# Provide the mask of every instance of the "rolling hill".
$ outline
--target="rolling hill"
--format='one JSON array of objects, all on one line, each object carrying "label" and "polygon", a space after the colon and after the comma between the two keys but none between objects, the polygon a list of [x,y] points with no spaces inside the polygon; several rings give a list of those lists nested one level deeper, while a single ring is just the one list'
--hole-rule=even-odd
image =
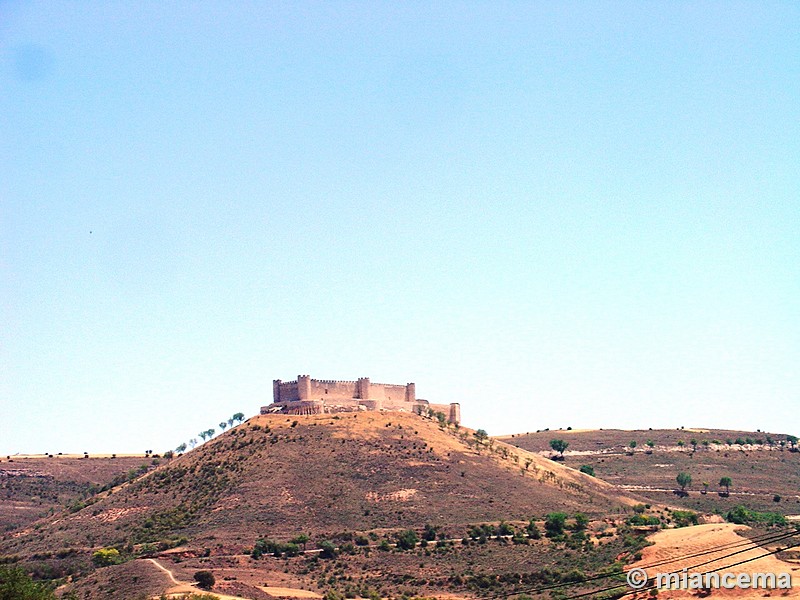
[{"label": "rolling hill", "polygon": [[[792,436],[784,434],[702,429],[652,430],[604,430],[587,431],[555,430],[504,436],[498,439],[544,456],[553,454],[549,444],[552,439],[561,439],[569,443],[563,464],[577,468],[585,464],[592,467],[597,477],[661,504],[674,504],[702,512],[726,512],[740,503],[761,511],[774,511],[786,514],[800,514],[800,454],[793,446]],[[681,472],[690,473],[693,482],[687,487],[688,495],[676,494],[676,475]],[[730,477],[732,484],[729,489],[719,486],[722,477]]]},{"label": "rolling hill", "polygon": [[[85,598],[103,598],[101,590],[120,586],[111,575],[146,570],[136,578],[151,587],[164,578],[141,560],[92,572],[89,558],[95,549],[115,546],[126,558],[155,556],[173,562],[176,575],[190,582],[192,570],[211,564],[217,569],[229,569],[228,584],[234,580],[252,591],[266,581],[325,590],[328,585],[303,562],[285,568],[289,575],[275,568],[274,561],[255,561],[247,556],[258,539],[289,540],[303,533],[311,550],[329,539],[339,546],[363,539],[367,550],[405,530],[422,531],[426,526],[441,539],[461,539],[477,524],[507,521],[521,526],[550,512],[585,513],[597,519],[623,513],[637,500],[608,484],[537,455],[491,439],[478,439],[471,430],[442,425],[435,420],[405,413],[365,413],[287,417],[283,415],[258,416],[184,455],[165,461],[142,476],[91,497],[86,502],[13,531],[0,544],[0,553],[32,566],[35,573],[47,577],[74,577]],[[517,563],[525,553],[540,563],[567,570],[574,564],[562,556],[546,557],[545,548],[524,547],[473,548],[438,557],[439,562],[419,585],[437,589],[454,573],[468,573]],[[406,582],[415,556],[373,552],[370,558],[357,556],[364,579],[376,585],[391,583],[396,590]],[[622,547],[609,546],[593,559],[599,564],[612,560]]]}]

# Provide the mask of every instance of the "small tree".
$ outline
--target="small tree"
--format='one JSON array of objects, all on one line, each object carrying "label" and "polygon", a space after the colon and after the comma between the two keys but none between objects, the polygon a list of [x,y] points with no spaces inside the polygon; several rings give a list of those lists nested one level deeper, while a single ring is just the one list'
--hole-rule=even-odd
[{"label": "small tree", "polygon": [[691,484],[692,478],[690,474],[682,472],[677,475],[676,480],[681,487],[681,491],[685,493],[686,487]]},{"label": "small tree", "polygon": [[570,444],[564,440],[558,439],[554,439],[550,441],[550,446],[554,451],[559,452],[560,457],[563,457],[564,452]]},{"label": "small tree", "polygon": [[545,523],[546,537],[555,538],[559,537],[564,535],[564,529],[567,517],[567,514],[562,512],[553,512],[546,515]]},{"label": "small tree", "polygon": [[473,433],[474,436],[477,441],[482,444],[488,439],[488,434],[485,430],[481,429],[479,429]]},{"label": "small tree", "polygon": [[595,472],[593,467],[590,465],[582,465],[580,468],[580,472],[584,473],[593,477],[595,476]]},{"label": "small tree", "polygon": [[729,497],[729,489],[732,484],[732,480],[730,477],[726,476],[720,479],[719,484],[720,487],[724,487],[726,488],[725,495]]},{"label": "small tree", "polygon": [[213,436],[215,432],[215,430],[214,428],[210,428],[204,432],[207,434],[208,439],[211,439]]},{"label": "small tree", "polygon": [[202,431],[198,434],[201,439],[205,442],[205,441],[207,437],[208,436],[207,431]]},{"label": "small tree", "polygon": [[195,581],[197,581],[198,585],[201,589],[208,590],[212,589],[215,583],[215,578],[212,572],[207,570],[203,570],[195,572],[194,576]]},{"label": "small tree", "polygon": [[307,534],[303,533],[295,537],[291,540],[290,539],[291,543],[298,544],[303,546],[303,551],[307,550],[306,549],[306,545],[310,538]]},{"label": "small tree", "polygon": [[232,417],[233,420],[239,423],[242,423],[245,417],[246,416],[242,413],[240,412],[236,412]]},{"label": "small tree", "polygon": [[220,430],[224,433],[225,430],[228,425],[229,424],[225,421],[221,421],[219,424]]},{"label": "small tree", "polygon": [[655,443],[654,444],[653,440],[647,440],[646,444],[648,448],[647,453],[648,454],[652,454]]},{"label": "small tree", "polygon": [[92,562],[95,566],[104,567],[118,564],[122,562],[122,558],[119,552],[116,548],[105,548],[97,550],[93,553],[91,558]]},{"label": "small tree", "polygon": [[786,435],[786,440],[790,445],[791,450],[794,451],[797,449],[798,437],[793,435]]},{"label": "small tree", "polygon": [[196,447],[198,443],[197,439],[195,438],[193,438],[189,440],[189,443],[192,449]]},{"label": "small tree", "polygon": [[181,443],[180,445],[176,447],[176,452],[179,454],[181,454],[185,452],[187,448],[187,444],[185,443]]}]

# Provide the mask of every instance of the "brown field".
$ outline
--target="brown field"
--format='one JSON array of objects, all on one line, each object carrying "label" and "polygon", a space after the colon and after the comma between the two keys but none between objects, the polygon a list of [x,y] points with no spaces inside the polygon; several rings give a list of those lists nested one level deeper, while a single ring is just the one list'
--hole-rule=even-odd
[{"label": "brown field", "polygon": [[[748,540],[740,534],[749,531],[747,527],[726,523],[702,525],[688,528],[662,530],[649,538],[654,544],[642,550],[642,560],[632,566],[669,562],[646,570],[651,578],[657,572],[674,572],[686,568],[691,572],[704,572],[718,569],[722,572],[739,573],[791,573],[793,582],[792,590],[778,590],[772,591],[761,589],[743,590],[714,589],[710,594],[714,597],[750,598],[776,597],[800,598],[800,561],[789,562],[778,558],[774,555],[765,556],[774,546],[763,547],[756,544],[741,546],[741,542]],[[695,590],[659,590],[658,598],[696,598],[699,593]],[[741,565],[729,566],[750,559],[756,559]],[[688,559],[687,555],[707,553]],[[700,563],[708,563],[700,568],[695,567]],[[736,551],[736,556],[727,556]]]},{"label": "brown field", "polygon": [[0,458],[0,531],[6,532],[23,527],[52,512],[56,512],[90,494],[93,486],[98,487],[108,484],[116,477],[145,465],[151,468],[153,460],[142,455],[112,458],[92,456],[85,460],[82,455],[55,455],[51,458],[41,455],[15,456]]},{"label": "brown field", "polygon": [[[789,515],[800,513],[800,452],[791,452],[788,445],[782,447],[778,442],[785,439],[786,435],[718,430],[644,430],[638,431],[600,430],[589,432],[576,432],[559,430],[503,437],[504,441],[546,456],[554,454],[549,446],[550,440],[557,438],[569,442],[563,464],[576,468],[585,465],[593,466],[596,476],[631,492],[647,497],[654,503],[676,505],[702,512],[726,512],[740,503],[760,511],[774,511]],[[680,472],[687,472],[693,477],[688,496],[677,495],[676,475]],[[719,493],[724,491],[718,484],[721,477],[731,477],[733,483],[729,497]],[[762,440],[762,444],[729,445],[724,441],[738,439]],[[628,443],[635,440],[638,446],[631,452]],[[652,450],[645,445],[648,440],[655,442]],[[708,493],[704,494],[703,482],[709,483]],[[691,444],[692,440],[698,441],[696,451]],[[768,437],[776,443],[770,446],[766,442]],[[677,445],[682,440],[685,446]]]}]

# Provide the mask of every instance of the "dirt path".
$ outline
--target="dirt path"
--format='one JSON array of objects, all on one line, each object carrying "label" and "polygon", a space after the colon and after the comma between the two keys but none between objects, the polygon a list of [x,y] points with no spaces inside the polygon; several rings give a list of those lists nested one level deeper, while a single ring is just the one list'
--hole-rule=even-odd
[{"label": "dirt path", "polygon": [[[188,582],[183,582],[176,579],[172,571],[162,565],[155,558],[150,558],[149,561],[168,576],[170,580],[174,585],[165,592],[168,597],[172,597],[199,591],[196,586]],[[272,595],[284,597],[291,597],[305,599],[318,599],[323,597],[312,591],[300,589],[279,587],[259,587],[264,591]],[[250,600],[239,596],[232,596],[212,591],[210,592],[202,592],[211,594],[215,596],[220,600]]]},{"label": "dirt path", "polygon": [[287,597],[309,599],[319,599],[324,597],[313,591],[291,588],[268,586],[257,586],[263,591],[273,596],[280,597]]},{"label": "dirt path", "polygon": [[[167,574],[174,586],[170,588],[166,591],[166,596],[171,597],[199,591],[196,586],[188,582],[181,582],[175,578],[173,572],[159,563],[156,559],[150,558],[149,561],[162,571]],[[222,600],[249,600],[238,596],[231,596],[214,592],[203,592],[211,594]]]}]

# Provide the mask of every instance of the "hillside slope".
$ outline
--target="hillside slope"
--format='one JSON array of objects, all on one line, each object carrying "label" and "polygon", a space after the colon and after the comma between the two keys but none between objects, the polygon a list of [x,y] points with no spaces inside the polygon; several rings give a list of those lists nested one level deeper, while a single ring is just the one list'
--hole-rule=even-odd
[{"label": "hillside slope", "polygon": [[[800,514],[800,452],[793,451],[792,435],[755,432],[698,429],[625,431],[604,429],[587,431],[545,431],[498,438],[535,453],[551,455],[550,440],[561,439],[569,443],[563,463],[576,469],[583,465],[591,465],[597,477],[632,492],[646,496],[655,503],[675,504],[702,512],[727,511],[739,504],[745,504],[751,508],[793,514]],[[676,475],[681,472],[690,473],[693,482],[687,487],[688,495],[676,495]],[[730,494],[718,484],[723,477],[731,478]]]},{"label": "hillside slope", "polygon": [[73,505],[104,486],[110,486],[116,482],[124,481],[128,475],[147,470],[159,460],[144,456],[98,457],[85,458],[76,456],[55,455],[51,457],[41,456],[9,456],[0,460],[0,531],[7,532],[25,526],[50,513],[59,511],[68,505]]},{"label": "hillside slope", "polygon": [[435,421],[404,413],[364,413],[335,416],[259,416],[134,481],[95,497],[89,506],[72,514],[60,514],[14,534],[0,545],[1,552],[25,555],[46,549],[149,543],[187,537],[191,546],[246,548],[258,537],[291,536],[303,532],[319,539],[341,531],[369,531],[422,526],[430,522],[461,537],[468,523],[531,518],[555,510],[603,515],[633,502],[612,486],[537,455],[492,440],[479,445],[468,430],[441,429]]}]

